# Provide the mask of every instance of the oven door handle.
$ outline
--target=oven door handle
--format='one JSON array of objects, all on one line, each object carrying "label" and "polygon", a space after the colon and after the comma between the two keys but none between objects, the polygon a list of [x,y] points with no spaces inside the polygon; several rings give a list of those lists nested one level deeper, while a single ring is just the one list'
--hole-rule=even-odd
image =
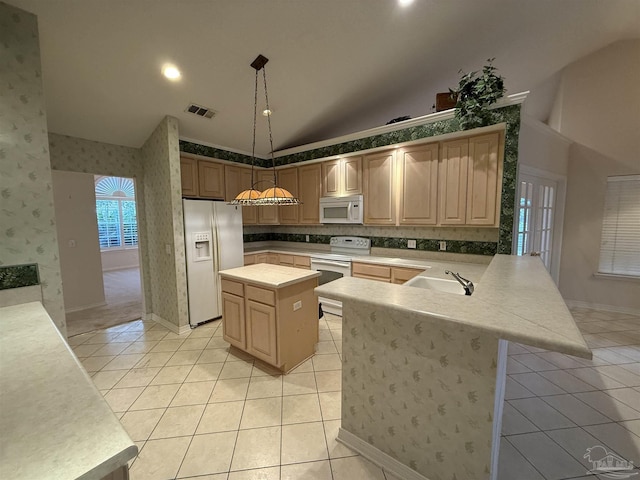
[{"label": "oven door handle", "polygon": [[350,266],[350,262],[343,262],[345,263],[322,260],[318,260],[312,259],[311,262],[313,268],[313,264],[316,264],[334,266],[344,268],[349,268]]}]

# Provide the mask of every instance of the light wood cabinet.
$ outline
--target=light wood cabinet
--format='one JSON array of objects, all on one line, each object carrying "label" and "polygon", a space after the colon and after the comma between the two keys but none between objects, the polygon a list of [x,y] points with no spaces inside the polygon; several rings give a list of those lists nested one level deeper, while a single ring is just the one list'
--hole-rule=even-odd
[{"label": "light wood cabinet", "polygon": [[246,326],[247,346],[246,351],[256,357],[270,364],[277,364],[276,315],[276,311],[275,306],[265,304],[252,300],[247,300],[246,313],[247,311],[247,328]]},{"label": "light wood cabinet", "polygon": [[419,269],[408,267],[392,267],[387,265],[355,262],[352,262],[352,276],[354,277],[367,279],[396,284],[402,284],[424,271],[424,269]]},{"label": "light wood cabinet", "polygon": [[224,164],[202,160],[198,160],[198,176],[199,188],[198,192],[200,198],[224,199],[225,195]]},{"label": "light wood cabinet", "polygon": [[386,152],[376,153],[365,156],[363,160],[363,182],[364,204],[364,224],[379,225],[395,225],[396,221],[395,191],[394,188],[394,151],[388,151]]},{"label": "light wood cabinet", "polygon": [[398,161],[400,185],[399,206],[399,225],[437,225],[438,173],[438,143],[433,143],[403,149],[397,153]]},{"label": "light wood cabinet", "polygon": [[467,193],[466,224],[478,226],[497,226],[499,222],[501,187],[503,161],[499,158],[500,148],[500,133],[494,133],[485,135],[469,138],[469,157]]},{"label": "light wood cabinet", "polygon": [[321,194],[321,164],[314,164],[305,166],[298,167],[299,193],[299,198],[302,203],[299,207],[299,224],[320,224],[319,207],[319,201]]},{"label": "light wood cabinet", "polygon": [[362,194],[362,156],[351,157],[327,161],[322,163],[322,196],[345,196],[358,194]]},{"label": "light wood cabinet", "polygon": [[[294,197],[298,197],[299,193],[298,186],[298,168],[296,167],[289,168],[278,170],[278,185],[283,188],[289,191]],[[288,206],[279,206],[279,220],[280,224],[297,224],[299,219],[299,206],[293,205]]]},{"label": "light wood cabinet", "polygon": [[441,156],[439,168],[439,225],[464,225],[466,221],[467,177],[469,159],[468,150],[468,139],[462,139],[442,143]]},{"label": "light wood cabinet", "polygon": [[[258,213],[258,224],[266,224],[273,225],[279,223],[278,209],[278,205],[271,205],[267,206],[251,207],[257,209]],[[269,169],[270,170],[261,170],[257,172],[257,176],[258,180],[257,189],[262,192],[263,191],[274,186],[274,178],[273,170]]]},{"label": "light wood cabinet", "polygon": [[285,266],[300,268],[310,269],[310,257],[306,256],[289,254],[284,254],[280,253],[279,256],[279,264]]},{"label": "light wood cabinet", "polygon": [[[225,191],[225,201],[230,202],[242,191],[250,189],[252,184],[252,179],[251,168],[247,167],[234,166],[230,165],[224,165]],[[257,207],[246,207],[242,206],[243,224],[257,224]]]},{"label": "light wood cabinet", "polygon": [[225,290],[225,282],[223,279],[222,286],[222,306],[224,314],[223,331],[223,338],[232,345],[245,351],[246,347],[246,333],[245,310],[244,300],[243,296],[235,295]]},{"label": "light wood cabinet", "polygon": [[244,265],[252,265],[258,263],[257,260],[257,255],[255,254],[245,254],[244,257]]},{"label": "light wood cabinet", "polygon": [[198,181],[197,160],[195,159],[184,157],[180,157],[181,183],[182,197],[198,197]]},{"label": "light wood cabinet", "polygon": [[484,135],[442,143],[442,150],[439,168],[439,225],[499,226],[500,202],[503,158],[502,131]]},{"label": "light wood cabinet", "polygon": [[[249,280],[233,281],[223,278],[222,282],[223,294],[223,338],[232,345],[243,350],[283,371],[287,372],[314,354],[315,346],[319,338],[318,305],[313,289],[317,286],[317,276],[280,288],[269,288],[254,284]],[[234,295],[229,289],[238,290],[234,284],[240,284],[243,288],[243,296]]]}]

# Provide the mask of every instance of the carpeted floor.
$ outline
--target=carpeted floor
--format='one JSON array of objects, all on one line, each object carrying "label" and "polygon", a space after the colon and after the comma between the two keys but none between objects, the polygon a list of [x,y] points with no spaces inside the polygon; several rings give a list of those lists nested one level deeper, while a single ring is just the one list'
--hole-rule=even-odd
[{"label": "carpeted floor", "polygon": [[106,305],[66,314],[67,326],[67,333],[68,337],[106,328],[141,318],[142,310],[140,275],[139,267],[114,271],[104,272],[104,284]]}]

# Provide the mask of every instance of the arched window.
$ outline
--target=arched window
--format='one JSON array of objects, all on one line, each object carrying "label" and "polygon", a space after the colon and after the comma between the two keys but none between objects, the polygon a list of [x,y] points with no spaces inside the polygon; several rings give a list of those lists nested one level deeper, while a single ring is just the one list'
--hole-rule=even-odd
[{"label": "arched window", "polygon": [[130,248],[138,245],[138,235],[135,198],[135,190],[133,180],[128,178],[95,176],[96,209],[100,249]]}]

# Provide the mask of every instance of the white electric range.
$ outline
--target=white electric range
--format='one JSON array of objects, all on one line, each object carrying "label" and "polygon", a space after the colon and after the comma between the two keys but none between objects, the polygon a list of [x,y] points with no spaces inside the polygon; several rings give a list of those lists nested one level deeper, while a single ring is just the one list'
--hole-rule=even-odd
[{"label": "white electric range", "polygon": [[[319,284],[321,285],[340,278],[351,276],[351,263],[353,257],[370,255],[370,239],[361,237],[341,236],[339,237],[331,237],[330,242],[331,249],[329,253],[315,253],[311,254],[311,269],[321,272],[319,279]],[[342,316],[342,304],[338,301],[320,297],[319,300],[323,311]]]}]

